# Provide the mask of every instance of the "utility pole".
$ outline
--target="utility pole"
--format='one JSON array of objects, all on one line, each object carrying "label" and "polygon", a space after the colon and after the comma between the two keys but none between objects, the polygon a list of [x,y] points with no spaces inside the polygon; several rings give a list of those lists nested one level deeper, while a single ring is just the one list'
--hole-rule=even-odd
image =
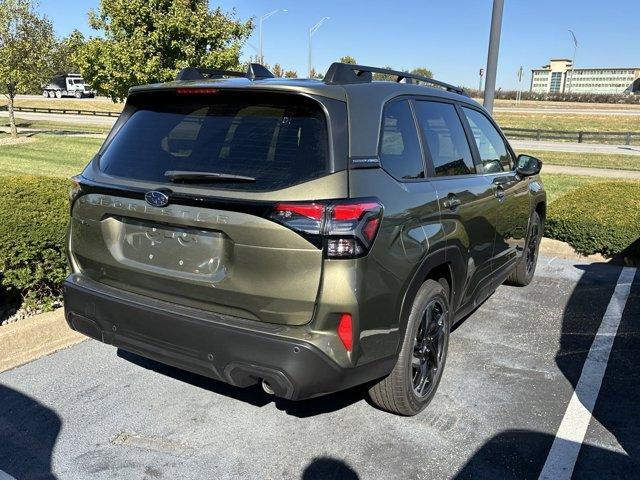
[{"label": "utility pole", "polygon": [[478,95],[480,95],[482,91],[482,84],[484,73],[484,69],[482,68],[480,68],[479,73],[479,82]]},{"label": "utility pole", "polygon": [[312,65],[312,36],[320,27],[326,20],[330,19],[330,17],[324,17],[317,22],[314,26],[309,29],[308,46],[308,75],[311,79]]},{"label": "utility pole", "polygon": [[576,52],[578,47],[578,43],[575,35],[573,31],[572,30],[568,30],[570,33],[572,37],[574,44],[574,49],[572,63],[571,67],[570,76],[567,87],[567,93],[570,93],[571,90],[574,73],[575,64]]},{"label": "utility pole", "polygon": [[517,73],[518,83],[518,89],[516,99],[516,106],[518,106],[521,101],[521,97],[522,89],[521,85],[523,76],[523,67],[521,66],[518,71]]},{"label": "utility pole", "polygon": [[498,58],[504,0],[494,0],[493,5],[489,45],[487,63],[487,72],[485,84],[484,101],[484,107],[492,114],[494,101]]},{"label": "utility pole", "polygon": [[277,13],[281,11],[283,12],[287,12],[287,9],[277,9],[266,14],[259,17],[259,63],[264,64],[263,47],[263,21],[269,18]]}]

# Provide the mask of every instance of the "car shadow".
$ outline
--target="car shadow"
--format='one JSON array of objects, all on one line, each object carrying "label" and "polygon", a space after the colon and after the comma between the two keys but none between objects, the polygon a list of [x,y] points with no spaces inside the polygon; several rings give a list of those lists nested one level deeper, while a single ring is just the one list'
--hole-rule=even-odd
[{"label": "car shadow", "polygon": [[360,478],[354,469],[344,462],[344,461],[328,457],[320,457],[314,459],[305,469],[300,480],[357,480]]},{"label": "car shadow", "polygon": [[292,401],[270,395],[265,392],[260,385],[256,385],[244,388],[236,387],[223,382],[173,367],[138,355],[118,348],[117,356],[138,366],[206,390],[244,402],[257,407],[263,407],[272,403],[280,410],[290,415],[301,418],[311,417],[336,411],[358,402],[366,399],[367,386],[360,386],[320,397],[297,401]]},{"label": "car shadow", "polygon": [[[593,412],[593,416],[585,441],[581,446],[572,478],[588,479],[623,478],[640,478],[640,401],[640,364],[637,360],[640,344],[640,272],[636,275],[609,359],[605,375]],[[555,355],[555,361],[560,371],[575,390],[581,375],[583,366],[615,288],[621,267],[595,263],[576,267],[583,271],[564,309],[559,347]],[[455,479],[485,478],[538,479],[556,435],[524,429],[504,431],[494,436],[475,452],[457,474]],[[557,430],[570,398],[568,394],[555,413],[558,422],[546,428]],[[613,436],[619,445],[606,449],[593,444],[611,443],[609,435]],[[583,404],[587,401],[578,397]]]},{"label": "car shadow", "polygon": [[28,396],[4,385],[0,384],[0,478],[31,479],[55,479],[52,469],[52,454],[62,423],[61,419],[54,411]]}]

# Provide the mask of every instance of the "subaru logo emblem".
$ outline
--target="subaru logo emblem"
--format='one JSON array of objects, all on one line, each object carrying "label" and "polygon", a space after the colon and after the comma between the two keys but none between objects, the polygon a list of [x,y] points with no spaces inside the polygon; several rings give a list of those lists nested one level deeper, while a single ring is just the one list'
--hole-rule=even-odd
[{"label": "subaru logo emblem", "polygon": [[155,207],[163,207],[169,204],[169,198],[167,194],[160,191],[150,191],[145,194],[145,199],[147,203]]}]

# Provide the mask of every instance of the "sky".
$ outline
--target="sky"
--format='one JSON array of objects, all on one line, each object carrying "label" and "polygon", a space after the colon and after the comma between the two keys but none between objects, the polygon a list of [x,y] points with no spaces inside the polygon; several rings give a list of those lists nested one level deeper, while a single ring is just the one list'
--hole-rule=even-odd
[{"label": "sky", "polygon": [[[492,0],[461,0],[457,1],[413,0],[394,1],[390,0],[210,0],[210,5],[234,12],[239,19],[256,18],[256,29],[243,50],[243,60],[255,54],[259,44],[258,17],[277,9],[284,9],[263,22],[264,54],[265,62],[271,64],[279,63],[286,69],[294,69],[302,76],[307,76],[308,29],[323,17],[330,17],[313,35],[313,66],[323,73],[331,63],[344,55],[352,55],[360,64],[408,69],[420,66],[429,68],[439,80],[477,89],[479,69],[486,65],[492,4]],[[640,29],[638,25],[637,0],[505,0],[497,79],[497,87],[504,89],[518,88],[517,72],[521,65],[525,71],[522,88],[529,89],[531,70],[547,63],[550,58],[572,58],[574,45],[568,29],[574,30],[579,43],[575,67],[640,67]],[[97,35],[87,25],[87,12],[98,7],[99,0],[40,0],[39,10],[50,18],[58,35],[65,35],[76,28],[88,35]]]}]

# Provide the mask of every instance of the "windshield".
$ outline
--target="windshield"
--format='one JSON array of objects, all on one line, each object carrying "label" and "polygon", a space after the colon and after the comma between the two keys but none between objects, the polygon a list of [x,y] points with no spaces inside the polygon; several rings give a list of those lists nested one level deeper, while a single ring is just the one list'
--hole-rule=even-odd
[{"label": "windshield", "polygon": [[265,93],[220,92],[206,95],[151,94],[146,97],[107,147],[100,159],[101,170],[110,175],[163,183],[172,181],[165,176],[166,171],[211,172],[255,178],[255,182],[233,182],[215,183],[215,188],[255,190],[280,189],[328,174],[328,139],[324,113],[314,101],[301,96]]},{"label": "windshield", "polygon": [[77,79],[73,79],[73,83],[76,84],[84,84],[85,82],[85,80],[81,78],[75,78]]}]

